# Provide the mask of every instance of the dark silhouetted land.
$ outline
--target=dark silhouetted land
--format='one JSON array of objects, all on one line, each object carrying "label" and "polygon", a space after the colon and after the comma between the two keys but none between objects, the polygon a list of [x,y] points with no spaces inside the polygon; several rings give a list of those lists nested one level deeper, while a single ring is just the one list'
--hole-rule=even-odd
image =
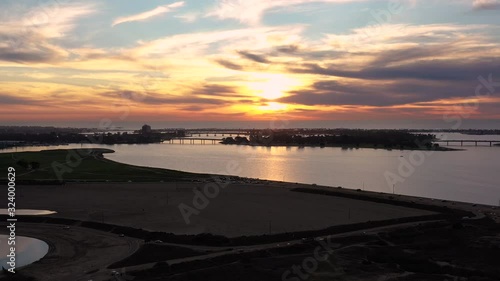
[{"label": "dark silhouetted land", "polygon": [[[127,165],[104,159],[102,155],[112,150],[61,150],[0,154],[0,164],[15,167],[19,182],[17,202],[24,209],[53,209],[57,214],[38,217],[20,217],[18,234],[42,239],[51,246],[45,258],[20,270],[17,280],[112,280],[111,271],[127,272],[129,278],[146,281],[161,280],[279,280],[285,271],[312,255],[323,239],[331,239],[339,246],[308,280],[371,280],[388,277],[396,281],[419,280],[443,280],[447,278],[469,278],[487,281],[495,280],[499,273],[495,263],[500,251],[498,209],[486,206],[336,188],[248,179],[226,176],[211,176]],[[207,184],[222,184],[226,187],[186,223],[179,210],[179,204],[193,205],[194,191],[203,191]],[[55,181],[52,163],[71,164],[73,171],[64,174],[64,184]],[[0,216],[0,229],[5,233],[6,216]],[[21,184],[24,178],[31,180],[29,185]],[[15,280],[9,275],[0,280]]]},{"label": "dark silhouetted land", "polygon": [[419,134],[411,133],[405,130],[362,130],[346,129],[302,130],[255,130],[251,131],[249,138],[240,136],[236,137],[227,137],[222,140],[222,144],[248,145],[271,146],[308,146],[331,147],[356,148],[373,148],[390,149],[413,150],[450,150],[432,142],[436,139],[435,135],[429,134]]},{"label": "dark silhouetted land", "polygon": [[[3,167],[15,167],[18,182],[46,182],[53,183],[73,181],[103,182],[107,181],[120,182],[134,181],[139,182],[182,181],[190,181],[196,179],[208,178],[208,175],[204,175],[171,170],[136,166],[120,163],[103,158],[103,154],[108,153],[113,153],[113,150],[105,149],[76,149],[72,150],[47,150],[39,152],[0,153],[0,165]],[[0,176],[0,180],[6,180],[7,173]]]}]

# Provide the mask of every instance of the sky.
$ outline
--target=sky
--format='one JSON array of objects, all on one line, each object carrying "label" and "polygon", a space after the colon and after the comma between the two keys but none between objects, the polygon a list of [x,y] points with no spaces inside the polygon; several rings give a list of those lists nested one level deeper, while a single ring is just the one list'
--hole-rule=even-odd
[{"label": "sky", "polygon": [[90,0],[86,1],[58,0],[2,0],[0,4],[0,124],[19,123],[90,121],[99,123],[103,120],[148,122],[175,121],[235,121],[268,120],[277,116],[289,120],[405,120],[461,118],[476,119],[500,119],[500,54],[500,0],[394,0],[390,1],[364,0],[187,0],[183,1],[151,0]]}]

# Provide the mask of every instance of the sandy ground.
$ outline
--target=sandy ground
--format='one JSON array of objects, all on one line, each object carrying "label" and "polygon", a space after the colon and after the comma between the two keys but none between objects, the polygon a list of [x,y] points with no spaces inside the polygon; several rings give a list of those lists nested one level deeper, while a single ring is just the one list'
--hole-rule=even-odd
[{"label": "sandy ground", "polygon": [[[64,230],[62,225],[19,223],[15,234],[22,236],[35,237],[44,241],[49,244],[49,251],[46,256],[39,261],[18,270],[24,274],[36,277],[38,281],[73,281],[102,280],[109,279],[111,275],[111,270],[105,269],[109,265],[130,255],[138,249],[142,242],[136,239],[125,237],[119,237],[118,235],[80,227],[73,227]],[[1,230],[0,233],[4,233],[4,223],[0,223]]]},{"label": "sandy ground", "polygon": [[385,204],[337,197],[293,192],[286,188],[260,185],[236,184],[224,188],[217,197],[209,199],[207,207],[199,210],[199,214],[190,216],[190,224],[186,223],[178,206],[183,203],[193,207],[194,187],[203,191],[203,183],[166,183],[150,184],[132,183],[118,184],[110,183],[108,184],[67,184],[63,186],[21,186],[21,196],[17,200],[19,206],[24,209],[44,209],[57,211],[56,217],[102,222],[156,231],[172,232],[178,234],[214,233],[230,237],[322,229],[330,226],[362,222],[432,214],[432,212]]}]

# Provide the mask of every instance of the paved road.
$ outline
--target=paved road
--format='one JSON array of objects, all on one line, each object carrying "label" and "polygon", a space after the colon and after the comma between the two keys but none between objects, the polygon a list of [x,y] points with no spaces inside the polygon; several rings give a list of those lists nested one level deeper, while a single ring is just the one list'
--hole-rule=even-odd
[{"label": "paved road", "polygon": [[[303,239],[297,239],[283,242],[246,246],[239,246],[235,247],[230,250],[226,247],[214,247],[196,246],[184,245],[169,243],[159,243],[165,245],[177,246],[190,248],[194,250],[221,250],[221,252],[217,252],[204,255],[170,260],[164,260],[171,265],[200,260],[204,260],[226,255],[231,254],[254,252],[263,250],[291,246],[304,243]],[[315,241],[323,240],[325,241],[329,239],[345,237],[363,234],[363,235],[378,236],[378,233],[389,230],[393,230],[401,228],[406,228],[418,225],[424,223],[438,222],[440,220],[433,220],[431,221],[423,221],[399,224],[381,227],[372,228],[354,231],[331,235],[315,237]],[[132,271],[148,269],[154,266],[156,262],[150,263],[118,269],[118,271]]]}]

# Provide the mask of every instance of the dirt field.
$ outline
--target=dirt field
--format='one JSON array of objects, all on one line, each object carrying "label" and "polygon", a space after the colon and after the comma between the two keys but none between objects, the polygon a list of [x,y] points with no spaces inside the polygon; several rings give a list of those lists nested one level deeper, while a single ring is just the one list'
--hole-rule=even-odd
[{"label": "dirt field", "polygon": [[126,226],[154,231],[172,232],[178,234],[187,234],[210,233],[232,237],[248,235],[258,235],[321,229],[331,226],[431,214],[433,212],[391,205],[353,199],[294,192],[287,188],[244,184],[234,184],[223,189],[218,196],[208,200],[206,207],[197,209],[197,213],[189,217],[191,223],[187,224],[179,208],[180,203],[193,208],[194,188],[203,191],[203,183],[160,183],[156,184],[140,183],[110,184],[67,184],[63,186],[21,186],[21,195],[18,199],[18,205],[26,209],[45,209],[57,211],[55,217],[68,218],[86,221],[93,221]]},{"label": "dirt field", "polygon": [[[17,206],[24,209],[47,209],[59,212],[48,217],[65,218],[83,221],[91,221],[180,234],[214,233],[230,237],[322,229],[332,226],[435,214],[430,211],[400,206],[416,201],[420,204],[462,209],[473,212],[477,218],[488,216],[498,219],[498,210],[491,207],[393,195],[280,183],[260,183],[256,184],[246,183],[235,183],[223,189],[218,196],[213,196],[197,214],[190,217],[191,223],[187,225],[178,207],[183,204],[193,207],[194,190],[203,191],[204,183],[135,183],[67,184],[63,186],[48,186],[38,185],[18,187]],[[40,223],[24,223],[20,221],[18,225],[18,235],[33,237],[46,241],[50,246],[49,253],[41,260],[21,270],[23,275],[36,277],[38,281],[53,280],[61,281],[110,280],[112,270],[106,267],[130,256],[142,245],[144,241],[122,236],[116,233],[99,231],[78,226],[79,222],[65,230],[64,223],[59,225]],[[216,254],[220,260],[215,264],[232,264],[243,256],[260,250],[266,253],[287,245],[296,246],[302,244],[299,240],[234,248],[227,257]],[[335,196],[292,191],[292,188],[336,192]],[[179,268],[191,272],[199,264],[188,265]],[[153,264],[133,268],[150,272]],[[200,262],[208,263],[202,267],[213,267],[214,261],[206,261],[203,257]],[[392,204],[374,202],[387,199],[394,200]],[[359,230],[356,234],[366,238],[365,230]],[[136,280],[157,280],[144,276]],[[200,249],[199,246],[185,246],[194,250]],[[490,233],[481,233],[479,235],[493,235]],[[159,276],[170,273],[162,271]],[[377,238],[378,234],[369,232]],[[416,222],[409,225],[421,225]],[[1,229],[6,228],[0,223]],[[197,277],[191,280],[201,280]]]}]

